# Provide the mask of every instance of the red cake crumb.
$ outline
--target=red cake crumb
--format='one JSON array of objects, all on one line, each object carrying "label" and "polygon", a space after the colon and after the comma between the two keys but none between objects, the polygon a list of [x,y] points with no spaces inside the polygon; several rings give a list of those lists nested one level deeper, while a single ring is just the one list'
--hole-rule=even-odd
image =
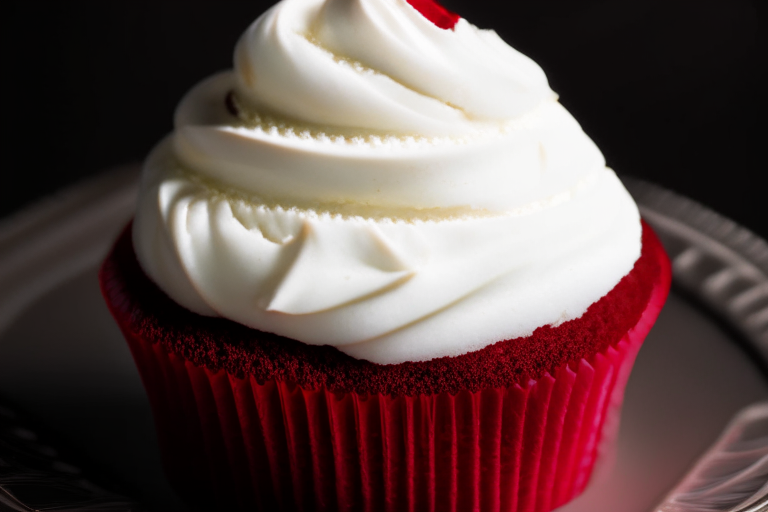
[{"label": "red cake crumb", "polygon": [[667,262],[659,241],[647,225],[643,224],[642,253],[632,270],[605,296],[589,307],[581,317],[558,325],[539,327],[531,336],[501,341],[477,351],[454,357],[443,357],[428,361],[383,365],[353,358],[330,346],[313,346],[291,339],[249,328],[229,320],[198,315],[176,304],[147,277],[139,266],[133,249],[129,226],[121,236],[101,269],[100,277],[103,293],[120,327],[149,342],[160,343],[168,350],[197,365],[214,370],[224,369],[237,377],[252,375],[260,382],[273,378],[294,381],[309,389],[324,386],[333,391],[363,394],[414,395],[510,386],[538,378],[566,364],[572,365],[619,342],[623,335],[638,322]]},{"label": "red cake crumb", "polygon": [[434,0],[407,0],[407,2],[426,18],[438,27],[442,29],[453,29],[460,18],[459,15],[448,10]]}]

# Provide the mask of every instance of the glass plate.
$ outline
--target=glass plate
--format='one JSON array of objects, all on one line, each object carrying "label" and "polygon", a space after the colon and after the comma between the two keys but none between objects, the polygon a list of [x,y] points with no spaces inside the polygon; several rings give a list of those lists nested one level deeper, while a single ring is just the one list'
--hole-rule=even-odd
[{"label": "glass plate", "polygon": [[[0,435],[0,450],[14,439],[41,453],[43,464],[53,469],[36,473],[43,483],[54,474],[95,490],[106,488],[131,497],[150,510],[183,510],[183,506],[169,488],[162,471],[149,406],[127,347],[101,299],[96,277],[97,267],[114,238],[131,216],[137,188],[138,166],[130,166],[90,179],[0,223],[0,426],[5,425],[5,439]],[[564,512],[646,512],[659,502],[715,440],[731,418],[744,406],[768,398],[765,361],[768,357],[768,245],[744,229],[693,202],[652,185],[625,178],[625,183],[640,205],[643,217],[655,228],[672,258],[675,284],[669,300],[640,353],[627,388],[617,447],[612,457],[603,460],[585,494],[560,510]],[[136,510],[135,506],[112,497],[113,510]],[[49,450],[31,431],[35,430],[65,453]],[[0,511],[11,506],[3,502],[3,471],[0,463]],[[68,463],[75,459],[82,470]]]}]

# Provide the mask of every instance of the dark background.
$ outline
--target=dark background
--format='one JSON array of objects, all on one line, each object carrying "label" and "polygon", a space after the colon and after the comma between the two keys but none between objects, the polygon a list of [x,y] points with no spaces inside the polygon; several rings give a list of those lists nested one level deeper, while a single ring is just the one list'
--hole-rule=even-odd
[{"label": "dark background", "polygon": [[[508,2],[445,0],[444,4],[478,26],[495,29],[507,42],[535,60],[546,70],[552,88],[606,155],[608,164],[622,174],[643,178],[695,199],[768,238],[767,186],[760,181],[767,171],[765,123],[766,5],[763,0],[537,0]],[[3,62],[12,69],[4,77],[4,120],[11,133],[4,138],[6,158],[0,190],[0,217],[64,186],[121,163],[139,161],[169,129],[175,104],[192,84],[220,69],[231,67],[231,54],[238,36],[272,1],[190,1],[26,2],[15,0],[3,18]]]}]

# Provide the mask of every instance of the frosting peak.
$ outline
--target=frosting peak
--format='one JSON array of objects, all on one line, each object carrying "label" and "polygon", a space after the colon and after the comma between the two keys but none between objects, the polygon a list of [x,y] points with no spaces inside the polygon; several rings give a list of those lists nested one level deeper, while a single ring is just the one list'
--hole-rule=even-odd
[{"label": "frosting peak", "polygon": [[356,357],[383,364],[459,355],[498,341],[528,335],[538,327],[579,317],[627,274],[640,254],[641,229],[638,210],[598,150],[550,90],[538,65],[505,44],[493,31],[480,30],[460,18],[451,31],[438,27],[405,0],[283,0],[265,13],[242,35],[235,52],[235,70],[215,75],[194,87],[177,107],[174,132],[155,149],[146,162],[133,236],[137,256],[146,273],[179,304],[202,315],[216,315],[310,344],[328,344]]},{"label": "frosting peak", "polygon": [[463,134],[476,131],[485,125],[519,117],[553,96],[542,70],[532,61],[507,45],[492,31],[478,29],[461,18],[451,30],[440,29],[404,0],[293,0],[277,4],[257,20],[239,40],[235,53],[236,92],[239,98],[252,109],[292,121],[330,127],[346,133],[371,133],[427,136]]}]

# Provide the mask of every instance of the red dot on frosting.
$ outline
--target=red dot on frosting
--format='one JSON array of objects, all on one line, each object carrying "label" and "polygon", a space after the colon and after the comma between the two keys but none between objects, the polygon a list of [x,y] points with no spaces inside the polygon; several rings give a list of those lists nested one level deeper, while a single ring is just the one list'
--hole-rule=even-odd
[{"label": "red dot on frosting", "polygon": [[453,29],[460,18],[459,15],[448,10],[434,0],[406,0],[412,7],[438,27],[442,29]]}]

